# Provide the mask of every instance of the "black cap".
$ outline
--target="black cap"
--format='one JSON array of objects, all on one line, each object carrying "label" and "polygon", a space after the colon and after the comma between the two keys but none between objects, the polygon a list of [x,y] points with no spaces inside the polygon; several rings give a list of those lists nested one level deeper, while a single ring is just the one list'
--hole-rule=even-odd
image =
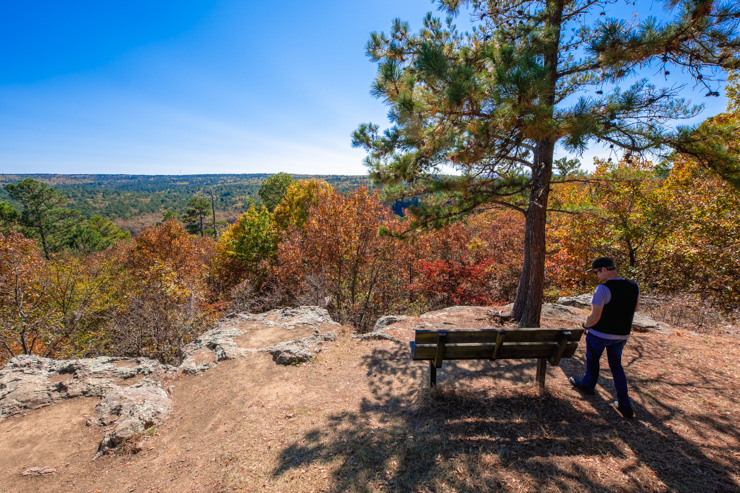
[{"label": "black cap", "polygon": [[611,258],[605,257],[600,257],[593,261],[590,271],[597,269],[604,268],[610,268],[608,267],[614,268],[615,266],[614,262]]}]

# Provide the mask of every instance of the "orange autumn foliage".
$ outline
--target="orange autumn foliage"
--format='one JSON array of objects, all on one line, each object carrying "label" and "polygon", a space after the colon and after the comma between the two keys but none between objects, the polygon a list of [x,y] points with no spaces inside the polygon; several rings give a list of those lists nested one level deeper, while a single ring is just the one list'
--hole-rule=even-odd
[{"label": "orange autumn foliage", "polygon": [[187,233],[181,224],[173,220],[169,220],[157,226],[148,228],[136,238],[126,257],[126,266],[131,278],[131,286],[124,306],[118,315],[113,330],[116,350],[121,354],[152,357],[167,363],[178,363],[181,357],[181,349],[215,320],[218,315],[207,303],[207,290],[206,279],[208,263],[214,254],[214,242],[211,238],[193,236]]},{"label": "orange autumn foliage", "polygon": [[379,200],[377,193],[370,192],[367,188],[361,188],[345,195],[334,192],[319,203],[311,206],[305,222],[301,228],[293,227],[279,245],[275,270],[276,277],[296,299],[304,299],[315,304],[328,303],[328,307],[339,320],[365,329],[386,310],[392,306],[396,298],[395,259],[396,251],[403,247],[400,241],[387,235],[381,237],[378,233],[381,226],[391,226],[396,219],[388,207]]},{"label": "orange autumn foliage", "polygon": [[58,311],[51,304],[48,294],[48,284],[45,274],[45,262],[41,251],[36,242],[17,232],[10,232],[7,236],[0,233],[0,364],[8,358],[20,354],[36,354],[47,355],[47,346],[59,321]]}]

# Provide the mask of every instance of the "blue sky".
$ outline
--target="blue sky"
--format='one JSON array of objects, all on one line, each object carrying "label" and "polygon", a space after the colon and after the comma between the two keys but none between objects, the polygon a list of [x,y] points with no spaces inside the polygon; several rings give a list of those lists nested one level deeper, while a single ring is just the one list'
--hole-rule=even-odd
[{"label": "blue sky", "polygon": [[[387,31],[393,18],[401,17],[417,30],[425,13],[436,8],[427,0],[355,2],[346,0],[259,2],[244,0],[129,0],[125,2],[36,0],[0,1],[0,171],[7,173],[115,173],[148,174],[248,173],[365,174],[364,151],[351,148],[350,135],[359,123],[370,121],[386,126],[386,107],[368,93],[377,67],[366,57],[364,47],[371,31]],[[699,98],[696,102],[709,104],[701,119],[724,110],[725,98]],[[599,150],[590,150],[582,160],[587,164]]]}]

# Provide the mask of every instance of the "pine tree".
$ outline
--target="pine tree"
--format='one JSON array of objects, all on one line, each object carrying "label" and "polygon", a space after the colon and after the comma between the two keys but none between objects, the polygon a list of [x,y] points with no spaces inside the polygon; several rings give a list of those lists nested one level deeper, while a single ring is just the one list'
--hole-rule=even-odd
[{"label": "pine tree", "polygon": [[14,229],[16,228],[20,216],[16,210],[8,203],[3,200],[0,204],[0,233],[7,235]]},{"label": "pine tree", "polygon": [[186,229],[189,233],[204,236],[205,229],[204,224],[205,217],[211,212],[211,202],[206,199],[198,197],[191,197],[188,202],[188,208],[183,216],[183,220]]},{"label": "pine tree", "polygon": [[26,178],[15,183],[6,184],[5,189],[12,199],[20,203],[23,207],[19,221],[23,233],[40,241],[46,259],[50,259],[52,253],[68,243],[69,236],[81,220],[79,212],[64,206],[66,202],[66,197],[47,184],[30,178]]},{"label": "pine tree", "polygon": [[264,181],[258,193],[261,203],[266,207],[269,212],[273,211],[281,201],[287,190],[294,180],[289,174],[282,172],[269,176],[265,181]]},{"label": "pine tree", "polygon": [[90,253],[104,250],[112,245],[117,241],[127,239],[131,237],[130,232],[122,230],[116,226],[113,222],[101,216],[97,215],[76,226],[71,234],[68,242],[70,247],[85,255]]},{"label": "pine tree", "polygon": [[[671,129],[669,123],[696,115],[701,110],[680,97],[681,87],[658,88],[639,76],[661,70],[668,79],[671,70],[683,70],[714,97],[721,71],[740,67],[738,29],[740,6],[735,1],[666,0],[671,20],[619,18],[621,4],[635,4],[618,0],[438,0],[439,7],[453,16],[464,6],[469,7],[475,24],[468,33],[459,32],[450,16],[445,23],[428,14],[419,33],[411,33],[408,24],[396,19],[389,35],[373,33],[367,47],[369,57],[380,66],[371,92],[389,105],[392,127],[380,134],[378,125],[362,123],[353,135],[353,145],[368,149],[367,163],[376,182],[384,185],[389,199],[413,196],[426,198],[420,206],[411,209],[418,216],[414,225],[440,225],[496,203],[522,211],[526,218],[523,265],[513,314],[521,326],[538,326],[543,298],[545,251],[545,226],[556,146],[578,153],[599,140],[629,156],[640,152],[677,150],[703,155],[709,163],[718,149],[691,144],[697,133],[692,129]],[[455,175],[440,174],[448,166],[457,170]]]}]

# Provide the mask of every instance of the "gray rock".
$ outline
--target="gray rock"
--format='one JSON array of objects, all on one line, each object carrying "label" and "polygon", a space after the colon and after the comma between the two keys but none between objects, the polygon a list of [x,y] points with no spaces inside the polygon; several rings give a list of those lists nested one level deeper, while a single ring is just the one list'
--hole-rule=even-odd
[{"label": "gray rock", "polygon": [[637,312],[634,316],[632,328],[634,331],[641,332],[657,332],[665,334],[670,334],[674,333],[671,327],[666,324],[656,321],[650,317]]},{"label": "gray rock", "polygon": [[[240,358],[244,354],[245,350],[238,347],[233,338],[243,335],[242,331],[233,327],[226,327],[216,326],[215,328],[208,331],[200,336],[194,341],[183,348],[184,357],[183,362],[179,367],[182,372],[188,374],[199,374],[215,366],[220,361]],[[212,352],[214,361],[200,361],[202,354],[204,350]]]},{"label": "gray rock", "polygon": [[140,434],[149,428],[158,424],[165,420],[170,413],[172,408],[171,402],[166,393],[162,388],[150,385],[139,386],[117,389],[107,394],[103,400],[96,406],[94,411],[98,416],[98,424],[102,426],[113,426],[112,430],[107,433],[100,446],[99,453],[108,448],[115,447],[124,441]]},{"label": "gray rock", "polygon": [[331,332],[325,334],[313,335],[303,338],[277,344],[260,350],[260,351],[270,353],[277,364],[288,365],[308,361],[314,357],[321,349],[323,342],[336,340],[336,335]]},{"label": "gray rock", "polygon": [[583,316],[582,312],[574,310],[575,307],[549,303],[543,303],[541,314],[550,317],[571,318],[574,322],[576,326],[580,326]]},{"label": "gray rock", "polygon": [[384,332],[385,328],[397,322],[407,319],[407,316],[399,315],[390,315],[379,318],[371,332],[352,336],[355,339],[360,341],[373,340],[389,340],[401,343],[398,339]]},{"label": "gray rock", "polygon": [[574,297],[561,297],[557,300],[557,304],[560,305],[573,306],[579,308],[583,308],[590,309],[591,305],[592,294],[582,294]]},{"label": "gray rock", "polygon": [[352,336],[356,339],[360,341],[373,340],[390,340],[394,342],[400,343],[400,340],[382,331],[375,331],[357,336]]},{"label": "gray rock", "polygon": [[0,420],[12,416],[21,415],[31,410],[46,406],[65,399],[80,397],[101,397],[115,389],[136,384],[150,384],[157,385],[168,375],[173,375],[177,369],[146,358],[116,358],[106,357],[71,360],[56,360],[30,355],[21,355],[11,359],[0,371]]},{"label": "gray rock", "polygon": [[184,374],[197,375],[202,373],[216,366],[216,363],[206,362],[197,363],[192,360],[187,360],[179,367]]},{"label": "gray rock", "polygon": [[303,306],[295,308],[285,308],[268,312],[268,318],[273,317],[276,323],[285,328],[290,328],[305,325],[312,325],[327,324],[338,325],[338,323],[331,319],[330,315],[326,309],[318,306]]},{"label": "gray rock", "polygon": [[376,323],[372,332],[370,333],[375,333],[380,331],[388,326],[408,318],[407,316],[399,315],[388,315],[380,318]]},{"label": "gray rock", "polygon": [[435,328],[432,324],[424,322],[421,323],[412,327],[411,330],[422,330]]}]

